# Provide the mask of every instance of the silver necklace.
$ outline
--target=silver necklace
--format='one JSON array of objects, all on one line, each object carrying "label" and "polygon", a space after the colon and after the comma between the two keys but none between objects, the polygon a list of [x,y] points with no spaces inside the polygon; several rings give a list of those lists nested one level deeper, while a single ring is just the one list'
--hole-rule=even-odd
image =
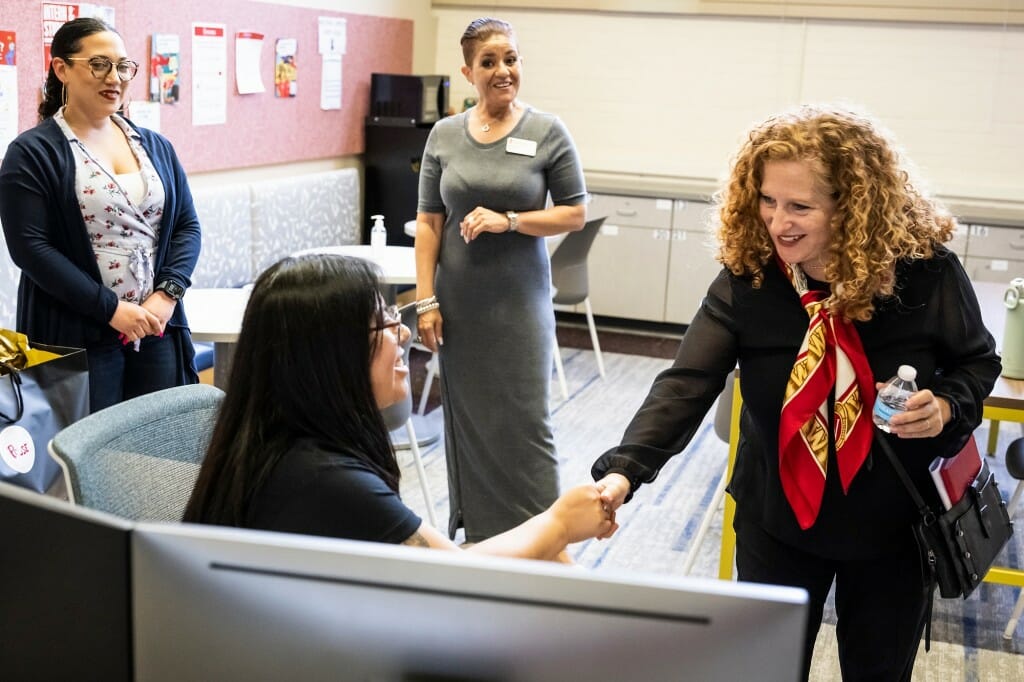
[{"label": "silver necklace", "polygon": [[[490,132],[491,128],[491,122],[486,122],[484,122],[480,128],[482,132]],[[497,123],[504,121],[507,116],[500,118],[494,119],[492,122]],[[514,115],[514,113],[517,105],[513,104],[509,115]]]}]

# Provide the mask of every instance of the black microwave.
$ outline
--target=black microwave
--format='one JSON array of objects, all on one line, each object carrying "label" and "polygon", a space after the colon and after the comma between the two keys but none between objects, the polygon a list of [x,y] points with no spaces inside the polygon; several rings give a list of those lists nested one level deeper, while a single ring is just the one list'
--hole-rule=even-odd
[{"label": "black microwave", "polygon": [[433,123],[447,115],[449,100],[449,77],[442,75],[409,75],[373,73],[371,79],[369,117],[379,123],[405,123],[413,125],[421,123]]}]

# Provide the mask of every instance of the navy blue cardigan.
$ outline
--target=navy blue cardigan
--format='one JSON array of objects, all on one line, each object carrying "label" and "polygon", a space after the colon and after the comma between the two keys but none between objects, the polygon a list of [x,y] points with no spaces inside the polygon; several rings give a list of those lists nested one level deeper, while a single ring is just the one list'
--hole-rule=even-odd
[{"label": "navy blue cardigan", "polygon": [[[87,348],[100,344],[116,342],[117,332],[109,324],[118,304],[118,296],[103,283],[75,192],[75,164],[72,149],[56,122],[50,118],[17,137],[8,148],[0,170],[0,217],[11,258],[21,270],[17,319],[18,330],[28,335],[30,341],[57,345]],[[155,282],[171,280],[187,288],[201,248],[200,226],[184,171],[168,139],[152,131],[132,126],[140,133],[141,141],[163,183],[166,197],[155,262]],[[194,373],[193,353],[183,307],[179,302],[168,324],[180,339],[184,373]]]}]

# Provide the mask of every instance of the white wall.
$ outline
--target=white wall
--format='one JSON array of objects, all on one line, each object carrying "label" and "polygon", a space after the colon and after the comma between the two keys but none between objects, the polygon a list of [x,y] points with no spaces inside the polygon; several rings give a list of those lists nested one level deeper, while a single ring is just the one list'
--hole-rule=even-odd
[{"label": "white wall", "polygon": [[[515,25],[524,59],[522,98],[531,105],[559,114],[573,133],[588,171],[620,172],[712,180],[722,175],[743,131],[774,111],[798,102],[842,100],[869,110],[894,132],[935,192],[944,196],[1024,203],[1024,27],[814,20],[608,14],[591,12],[501,11],[498,15]],[[433,72],[452,74],[452,104],[475,93],[458,71],[462,61],[457,41],[468,22],[491,9],[437,8],[437,56]]]},{"label": "white wall", "polygon": [[435,45],[434,24],[431,13],[431,0],[254,0],[271,4],[321,9],[340,12],[409,19],[414,21],[414,40],[413,73],[428,73],[433,66]]}]

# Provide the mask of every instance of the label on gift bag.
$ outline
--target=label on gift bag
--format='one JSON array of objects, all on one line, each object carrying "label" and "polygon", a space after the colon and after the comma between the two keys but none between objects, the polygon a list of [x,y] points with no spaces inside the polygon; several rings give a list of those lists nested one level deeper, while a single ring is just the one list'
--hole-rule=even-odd
[{"label": "label on gift bag", "polygon": [[29,432],[24,427],[13,425],[0,430],[0,457],[6,465],[18,473],[24,474],[32,470],[35,460],[35,449],[33,440]]}]

